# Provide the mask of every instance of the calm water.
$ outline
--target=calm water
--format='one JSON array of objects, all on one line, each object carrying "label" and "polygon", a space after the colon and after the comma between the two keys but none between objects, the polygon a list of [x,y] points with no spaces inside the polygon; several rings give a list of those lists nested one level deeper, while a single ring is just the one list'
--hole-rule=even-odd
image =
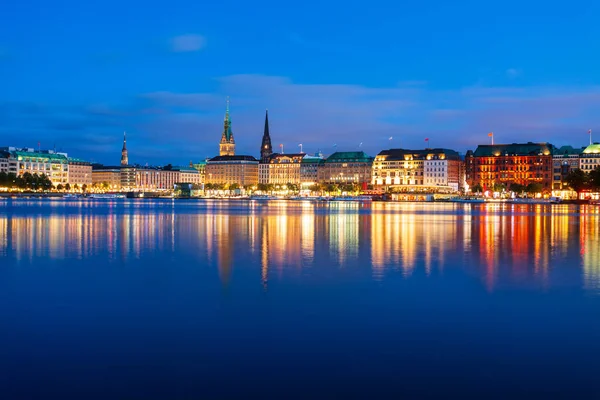
[{"label": "calm water", "polygon": [[362,398],[448,396],[459,392],[492,398],[512,394],[600,397],[600,207],[421,204],[328,204],[270,202],[259,205],[242,202],[194,201],[128,201],[0,200],[0,398],[159,399],[218,398],[318,398],[338,396]]}]

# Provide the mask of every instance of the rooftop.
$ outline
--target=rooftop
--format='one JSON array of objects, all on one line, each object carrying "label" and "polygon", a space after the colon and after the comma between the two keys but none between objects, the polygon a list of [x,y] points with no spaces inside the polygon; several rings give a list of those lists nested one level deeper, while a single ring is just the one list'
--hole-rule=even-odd
[{"label": "rooftop", "polygon": [[405,160],[408,155],[412,156],[413,158],[420,159],[424,159],[429,156],[434,157],[443,155],[443,158],[447,159],[451,159],[460,160],[460,156],[458,152],[454,150],[443,148],[432,148],[415,150],[409,149],[404,149],[399,148],[386,150],[381,151],[377,156],[384,156],[386,160]]},{"label": "rooftop", "polygon": [[585,148],[586,149],[582,152],[585,154],[596,154],[600,153],[600,143],[594,143]]},{"label": "rooftop", "polygon": [[474,157],[485,157],[505,155],[518,156],[533,156],[542,154],[545,155],[549,155],[553,154],[555,147],[549,143],[537,143],[529,142],[527,143],[497,144],[498,145],[479,145],[474,153]]},{"label": "rooftop", "polygon": [[20,160],[27,158],[31,158],[51,160],[62,161],[67,161],[67,157],[66,154],[43,151],[45,152],[37,151],[30,151],[16,150],[11,152],[11,156]]},{"label": "rooftop", "polygon": [[258,161],[255,157],[247,155],[226,155],[222,156],[217,156],[212,158],[207,161],[212,162],[218,162],[237,161],[251,161],[258,162]]},{"label": "rooftop", "polygon": [[326,158],[325,163],[340,162],[373,162],[373,157],[368,156],[365,152],[361,151],[359,152],[336,152]]}]

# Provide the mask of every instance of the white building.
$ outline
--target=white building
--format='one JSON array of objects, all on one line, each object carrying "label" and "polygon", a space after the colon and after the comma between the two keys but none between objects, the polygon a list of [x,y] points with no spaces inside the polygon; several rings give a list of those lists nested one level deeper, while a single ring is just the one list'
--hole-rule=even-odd
[{"label": "white building", "polygon": [[580,154],[580,168],[585,172],[589,172],[595,169],[600,166],[600,143],[594,143],[585,148],[582,154]]},{"label": "white building", "polygon": [[50,150],[40,151],[36,151],[30,148],[21,149],[17,149],[13,147],[4,148],[9,153],[8,164],[8,172],[12,172],[19,176],[27,172],[40,175],[45,174],[51,181],[55,185],[68,183],[68,173],[69,167],[67,154],[63,153],[58,153]]}]

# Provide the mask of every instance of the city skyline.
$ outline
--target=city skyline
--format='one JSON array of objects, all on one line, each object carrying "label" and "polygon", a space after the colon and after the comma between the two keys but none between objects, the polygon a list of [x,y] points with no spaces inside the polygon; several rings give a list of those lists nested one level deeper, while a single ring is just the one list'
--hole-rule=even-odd
[{"label": "city skyline", "polygon": [[[226,13],[219,4],[196,4],[185,0],[164,19],[164,10],[108,1],[94,11],[87,5],[65,0],[64,7],[13,3],[6,7],[7,22],[0,29],[0,68],[8,79],[0,96],[0,142],[25,147],[59,148],[107,164],[116,163],[112,155],[119,150],[121,131],[129,134],[130,158],[142,164],[186,163],[218,154],[212,143],[220,135],[225,98],[232,97],[232,121],[238,152],[254,155],[263,130],[263,111],[269,108],[274,149],[284,142],[286,149],[302,143],[305,152],[347,150],[361,149],[372,155],[384,148],[421,148],[428,137],[432,146],[451,147],[463,152],[485,142],[487,132],[495,131],[497,143],[528,141],[578,146],[587,144],[587,131],[599,125],[594,112],[600,105],[595,63],[588,58],[598,46],[592,16],[600,13],[600,5],[585,2],[568,9],[547,3],[541,12],[539,6],[509,0],[502,9],[464,3],[402,6],[385,2],[358,13],[354,4],[306,3],[306,9],[289,13],[278,3],[266,2],[255,19],[247,18],[257,6],[236,1],[228,3]],[[103,28],[89,29],[100,20]],[[59,31],[53,28],[61,22],[64,28]]]}]

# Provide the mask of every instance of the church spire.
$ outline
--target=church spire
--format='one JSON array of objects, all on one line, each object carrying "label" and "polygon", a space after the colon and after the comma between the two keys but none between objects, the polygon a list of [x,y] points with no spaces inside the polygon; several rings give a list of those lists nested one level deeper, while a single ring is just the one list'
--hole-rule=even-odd
[{"label": "church spire", "polygon": [[264,131],[262,139],[261,148],[260,155],[261,153],[261,162],[265,162],[269,156],[273,153],[272,148],[271,140],[269,130],[268,114],[268,110],[266,110],[265,118]]},{"label": "church spire", "polygon": [[123,166],[127,166],[128,164],[128,153],[126,145],[126,132],[124,132],[123,143],[121,158],[121,165]]},{"label": "church spire", "polygon": [[224,126],[220,143],[220,155],[235,155],[235,141],[232,132],[231,126],[231,122],[229,108],[229,97],[227,97],[227,101],[226,112],[224,120]]}]

